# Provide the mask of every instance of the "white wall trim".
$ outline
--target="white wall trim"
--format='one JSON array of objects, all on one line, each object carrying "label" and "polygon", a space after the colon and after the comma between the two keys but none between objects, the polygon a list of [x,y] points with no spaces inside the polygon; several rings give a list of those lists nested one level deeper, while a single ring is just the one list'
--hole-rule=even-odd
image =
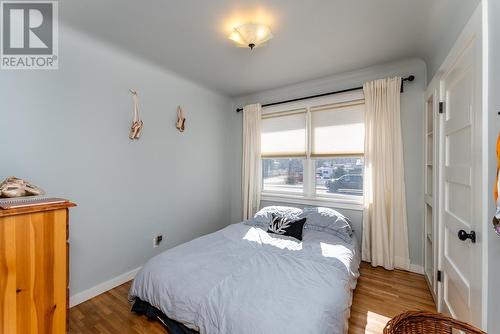
[{"label": "white wall trim", "polygon": [[353,210],[362,211],[363,207],[362,201],[344,199],[316,198],[308,198],[300,196],[296,196],[279,194],[262,193],[261,197],[261,201],[278,202],[296,204],[316,206],[322,206],[334,208]]},{"label": "white wall trim", "polygon": [[410,268],[409,271],[415,273],[419,274],[424,275],[424,267],[420,265],[414,264],[410,264]]},{"label": "white wall trim", "polygon": [[70,297],[69,306],[70,308],[86,301],[95,297],[116,287],[133,279],[141,268],[139,267],[130,271],[115,277],[105,282],[99,284],[93,287],[71,296]]},{"label": "white wall trim", "polygon": [[395,266],[394,268],[395,270],[399,270],[406,271],[422,275],[424,275],[424,267],[421,265],[414,264],[410,264],[409,268],[408,270]]}]

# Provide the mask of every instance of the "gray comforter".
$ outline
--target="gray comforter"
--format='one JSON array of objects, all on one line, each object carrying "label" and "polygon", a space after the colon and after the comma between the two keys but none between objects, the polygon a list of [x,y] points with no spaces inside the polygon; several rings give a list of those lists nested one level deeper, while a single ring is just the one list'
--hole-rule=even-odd
[{"label": "gray comforter", "polygon": [[263,229],[239,223],[173,248],[151,259],[137,275],[129,292],[130,302],[137,297],[158,308],[169,317],[203,333],[263,334],[268,333],[306,333],[346,333],[353,290],[358,276],[359,258],[355,241],[348,243],[328,233],[316,231],[306,231],[302,242],[289,238],[266,233]]}]

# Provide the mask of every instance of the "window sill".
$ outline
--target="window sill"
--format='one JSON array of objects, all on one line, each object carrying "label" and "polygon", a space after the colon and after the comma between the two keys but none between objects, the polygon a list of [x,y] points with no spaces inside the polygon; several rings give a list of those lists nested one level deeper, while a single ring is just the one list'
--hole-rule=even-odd
[{"label": "window sill", "polygon": [[263,201],[280,202],[285,203],[327,207],[360,211],[364,210],[362,200],[351,199],[345,198],[307,198],[302,196],[283,194],[261,193],[261,200]]}]

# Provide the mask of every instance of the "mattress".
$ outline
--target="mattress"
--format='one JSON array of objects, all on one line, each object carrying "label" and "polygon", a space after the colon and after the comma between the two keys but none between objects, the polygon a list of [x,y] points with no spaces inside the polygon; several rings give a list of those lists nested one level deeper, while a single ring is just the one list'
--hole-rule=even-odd
[{"label": "mattress", "polygon": [[132,303],[137,299],[146,302],[172,319],[202,333],[248,333],[346,333],[353,291],[356,285],[360,260],[357,242],[355,238],[349,243],[333,235],[321,231],[305,230],[302,242],[295,239],[266,233],[263,229],[238,223],[173,248],[151,259],[136,276],[129,292],[129,299]]}]

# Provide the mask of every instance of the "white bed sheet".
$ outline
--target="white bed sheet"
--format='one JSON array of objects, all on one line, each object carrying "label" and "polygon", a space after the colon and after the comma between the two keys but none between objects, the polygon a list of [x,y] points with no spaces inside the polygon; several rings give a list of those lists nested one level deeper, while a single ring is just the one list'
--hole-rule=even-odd
[{"label": "white bed sheet", "polygon": [[303,241],[266,233],[263,229],[238,223],[211,234],[196,239],[166,251],[151,259],[137,275],[129,292],[130,302],[137,297],[158,308],[169,317],[207,334],[220,333],[254,334],[275,333],[346,333],[352,298],[352,292],[356,285],[360,260],[356,238],[350,244],[333,235],[317,231],[305,231]]}]

